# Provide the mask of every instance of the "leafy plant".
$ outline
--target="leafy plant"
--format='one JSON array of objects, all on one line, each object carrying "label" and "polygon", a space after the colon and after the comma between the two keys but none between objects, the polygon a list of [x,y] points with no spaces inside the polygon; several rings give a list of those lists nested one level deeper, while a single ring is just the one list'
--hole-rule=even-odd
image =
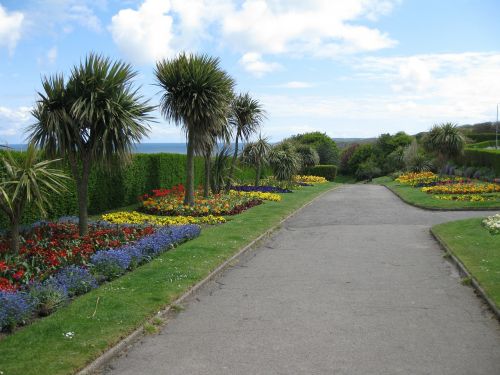
[{"label": "leafy plant", "polygon": [[444,167],[447,161],[454,157],[461,155],[463,152],[466,142],[465,136],[461,132],[457,125],[452,123],[446,123],[442,124],[436,125],[424,136],[423,143],[424,147],[430,152],[434,153],[437,157],[437,163],[440,168]]},{"label": "leafy plant", "polygon": [[259,186],[261,177],[262,169],[268,162],[269,154],[271,150],[271,146],[266,137],[259,136],[259,138],[254,142],[246,144],[241,156],[242,161],[247,164],[255,167],[256,171],[255,182],[255,186]]},{"label": "leafy plant", "polygon": [[301,162],[300,157],[297,153],[293,145],[288,142],[282,142],[282,143],[274,147],[271,152],[269,158],[270,165],[273,171],[275,178],[279,181],[292,181],[292,177],[298,172],[301,166]]}]

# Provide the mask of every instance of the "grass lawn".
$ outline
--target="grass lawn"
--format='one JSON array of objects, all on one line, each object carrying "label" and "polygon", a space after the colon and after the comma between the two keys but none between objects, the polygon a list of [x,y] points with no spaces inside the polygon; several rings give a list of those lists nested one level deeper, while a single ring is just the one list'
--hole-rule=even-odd
[{"label": "grass lawn", "polygon": [[493,210],[500,209],[500,202],[498,201],[471,202],[465,201],[453,201],[441,200],[433,198],[432,194],[428,194],[422,191],[418,188],[414,188],[410,186],[401,184],[388,177],[381,177],[373,180],[373,183],[384,185],[400,197],[405,202],[418,207],[427,209],[444,210]]},{"label": "grass lawn", "polygon": [[491,235],[487,229],[482,226],[480,218],[475,218],[446,223],[437,225],[432,228],[432,231],[461,262],[481,286],[492,301],[500,308],[500,235]]},{"label": "grass lawn", "polygon": [[[103,285],[89,293],[79,297],[71,303],[48,317],[41,319],[11,335],[0,340],[0,374],[15,375],[71,374],[82,368],[111,346],[127,335],[202,279],[226,259],[285,217],[321,193],[333,188],[337,184],[327,183],[301,189],[291,194],[283,194],[282,202],[267,202],[233,217],[225,224],[203,228],[201,236],[159,256],[152,261],[114,281]],[[74,332],[74,336],[71,340],[63,335],[68,332]]]}]

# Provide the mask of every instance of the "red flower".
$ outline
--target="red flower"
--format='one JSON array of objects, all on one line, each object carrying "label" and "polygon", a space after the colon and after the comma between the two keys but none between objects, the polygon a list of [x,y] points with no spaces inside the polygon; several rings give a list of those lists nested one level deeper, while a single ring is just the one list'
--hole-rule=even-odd
[{"label": "red flower", "polygon": [[0,278],[0,291],[15,291],[16,289],[16,288],[8,279],[1,277]]},{"label": "red flower", "polygon": [[19,269],[16,273],[14,273],[12,277],[17,280],[20,280],[23,276],[25,272],[23,269]]},{"label": "red flower", "polygon": [[8,270],[9,268],[6,263],[5,261],[0,261],[0,272],[4,272]]}]

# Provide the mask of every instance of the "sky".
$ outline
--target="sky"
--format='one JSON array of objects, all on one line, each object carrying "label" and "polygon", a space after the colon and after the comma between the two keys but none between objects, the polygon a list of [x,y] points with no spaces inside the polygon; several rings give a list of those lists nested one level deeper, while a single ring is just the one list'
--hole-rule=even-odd
[{"label": "sky", "polygon": [[[447,122],[462,124],[495,121],[497,104],[500,100],[500,0],[162,0],[120,1],[116,0],[0,0],[0,144],[16,144],[25,142],[25,128],[35,121],[30,113],[41,87],[41,77],[55,74],[68,74],[71,68],[91,51],[131,63],[139,73],[135,83],[141,87],[141,93],[155,105],[159,103],[160,92],[153,73],[156,60],[174,58],[179,52],[204,53],[219,57],[223,68],[236,79],[236,92],[247,92],[261,102],[268,115],[261,132],[275,142],[293,134],[315,131],[325,132],[333,138],[370,137],[402,130],[412,134],[429,129],[433,124]],[[185,137],[180,128],[162,118],[158,110],[147,142],[183,142]]]}]

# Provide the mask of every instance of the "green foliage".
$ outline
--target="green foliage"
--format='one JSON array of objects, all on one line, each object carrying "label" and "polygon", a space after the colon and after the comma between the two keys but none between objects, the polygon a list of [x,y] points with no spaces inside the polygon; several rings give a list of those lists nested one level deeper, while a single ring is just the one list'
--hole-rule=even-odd
[{"label": "green foliage", "polygon": [[443,124],[435,125],[423,138],[422,142],[426,150],[437,156],[436,165],[441,168],[445,165],[447,161],[462,154],[465,146],[465,137],[461,132],[457,125],[452,123],[445,123]]},{"label": "green foliage", "polygon": [[372,144],[363,144],[356,147],[350,158],[348,162],[348,166],[347,170],[348,174],[355,174],[358,169],[360,164],[371,158],[376,158],[376,153],[375,155],[376,150]]},{"label": "green foliage", "polygon": [[488,167],[494,170],[497,176],[500,176],[500,150],[488,149],[476,149],[466,148],[461,156],[456,159],[459,164],[470,166],[483,167]]},{"label": "green foliage", "polygon": [[357,170],[356,171],[355,175],[358,180],[367,180],[371,181],[373,178],[381,175],[381,170],[378,166],[376,162],[373,158],[370,158],[360,163]]},{"label": "green foliage", "polygon": [[353,171],[350,170],[349,165],[350,160],[355,151],[360,145],[355,143],[350,145],[343,149],[340,155],[340,169],[341,173],[343,173],[347,175],[353,174]]},{"label": "green foliage", "polygon": [[320,176],[325,178],[329,181],[334,181],[337,175],[337,166],[333,165],[316,165],[316,166],[308,168],[306,172],[309,175]]},{"label": "green foliage", "polygon": [[301,144],[299,144],[296,148],[297,153],[301,156],[302,171],[304,171],[319,164],[320,159],[318,154],[316,150],[312,147],[307,145]]},{"label": "green foliage", "polygon": [[339,161],[339,150],[334,140],[325,133],[317,132],[312,132],[308,133],[300,134],[291,137],[285,140],[293,143],[297,146],[300,145],[304,145],[311,146],[317,152],[320,159],[319,163],[326,165],[332,164],[337,165]]},{"label": "green foliage", "polygon": [[212,161],[211,165],[210,184],[212,192],[219,194],[223,188],[228,184],[230,163],[230,148],[227,146],[223,146],[216,154]]},{"label": "green foliage", "polygon": [[293,176],[293,175],[297,174],[300,169],[301,165],[301,161],[300,156],[296,151],[294,146],[289,142],[283,142],[273,147],[269,157],[269,162],[272,169],[275,178],[280,181],[291,181]]},{"label": "green foliage", "polygon": [[494,132],[492,133],[468,133],[467,132],[466,137],[469,143],[475,143],[487,141],[495,141],[495,134]]},{"label": "green foliage", "polygon": [[[495,140],[491,140],[489,141],[485,141],[477,143],[471,144],[469,144],[465,147],[468,148],[480,149],[484,148],[495,147],[496,143]],[[499,140],[499,146],[500,144],[500,138]]]}]

